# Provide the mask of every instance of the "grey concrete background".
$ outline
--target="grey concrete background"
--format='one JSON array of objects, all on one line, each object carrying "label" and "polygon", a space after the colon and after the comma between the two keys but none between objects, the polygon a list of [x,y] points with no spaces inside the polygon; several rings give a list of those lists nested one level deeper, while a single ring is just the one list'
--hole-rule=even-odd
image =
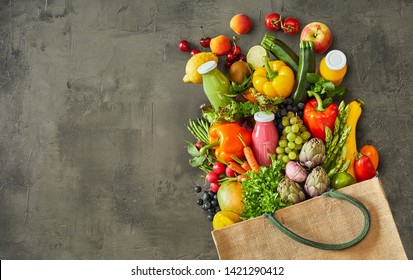
[{"label": "grey concrete background", "polygon": [[[196,47],[202,34],[200,25],[211,38],[220,34],[234,35],[229,26],[230,18],[237,13],[247,13],[255,25],[250,33],[242,36],[239,44],[245,52],[251,46],[259,43],[266,31],[263,22],[264,16],[272,11],[298,18],[303,26],[311,21],[321,21],[330,26],[334,36],[332,48],[341,49],[348,55],[349,72],[343,84],[349,89],[346,101],[359,97],[367,103],[359,123],[357,136],[359,145],[370,139],[374,140],[381,156],[379,172],[408,257],[413,259],[413,216],[412,151],[413,136],[411,28],[413,24],[412,1],[364,0],[334,1],[210,1],[102,0],[0,0],[0,259],[217,259],[217,254],[210,234],[211,226],[202,210],[195,204],[196,196],[192,191],[194,183],[201,183],[198,172],[189,166],[184,139],[192,140],[185,126],[188,119],[199,115],[198,105],[207,100],[201,86],[184,84],[182,79],[189,54],[180,52],[176,44],[185,38]],[[299,36],[277,35],[297,51]]]}]

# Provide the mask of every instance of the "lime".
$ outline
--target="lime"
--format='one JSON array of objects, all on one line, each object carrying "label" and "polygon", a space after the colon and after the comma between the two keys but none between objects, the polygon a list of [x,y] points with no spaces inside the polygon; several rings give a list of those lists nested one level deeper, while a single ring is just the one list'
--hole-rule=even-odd
[{"label": "lime", "polygon": [[332,178],[331,182],[331,186],[335,189],[339,189],[353,184],[357,182],[356,181],[351,174],[350,174],[346,172],[339,172]]},{"label": "lime", "polygon": [[255,69],[264,66],[263,60],[263,56],[268,56],[268,53],[266,49],[259,45],[254,45],[256,46],[251,47],[248,52],[246,56],[247,62]]}]

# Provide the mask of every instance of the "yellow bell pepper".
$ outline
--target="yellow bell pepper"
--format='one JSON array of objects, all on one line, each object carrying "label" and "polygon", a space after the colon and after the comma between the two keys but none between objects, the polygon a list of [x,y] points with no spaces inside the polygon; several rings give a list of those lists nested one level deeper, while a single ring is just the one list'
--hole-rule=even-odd
[{"label": "yellow bell pepper", "polygon": [[265,67],[260,67],[255,70],[252,77],[253,87],[259,92],[264,94],[268,97],[273,98],[278,97],[282,97],[286,98],[290,96],[292,92],[294,86],[295,78],[293,71],[283,61],[279,60],[273,61],[269,61],[268,57],[264,55],[263,59]]}]

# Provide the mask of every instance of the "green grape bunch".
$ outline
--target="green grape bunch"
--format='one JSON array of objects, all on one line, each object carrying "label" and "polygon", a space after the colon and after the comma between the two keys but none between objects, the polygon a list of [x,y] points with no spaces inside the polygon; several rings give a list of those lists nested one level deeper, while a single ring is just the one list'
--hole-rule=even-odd
[{"label": "green grape bunch", "polygon": [[277,159],[287,163],[292,160],[297,160],[301,149],[303,144],[310,139],[311,135],[304,124],[302,119],[298,115],[291,111],[286,114],[288,115],[282,118],[282,124],[284,127],[281,134],[276,151],[277,155]]}]

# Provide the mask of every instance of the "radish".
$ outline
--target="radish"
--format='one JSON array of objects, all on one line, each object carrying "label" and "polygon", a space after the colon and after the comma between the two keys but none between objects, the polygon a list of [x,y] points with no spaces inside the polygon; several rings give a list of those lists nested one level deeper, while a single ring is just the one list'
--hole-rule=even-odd
[{"label": "radish", "polygon": [[205,179],[207,182],[212,183],[217,183],[219,178],[219,175],[214,172],[210,172],[206,175]]},{"label": "radish", "polygon": [[236,177],[236,175],[235,171],[230,168],[227,166],[225,170],[225,173],[227,177]]},{"label": "radish", "polygon": [[212,167],[213,171],[217,174],[219,175],[225,173],[226,167],[223,163],[219,162],[215,162]]}]

